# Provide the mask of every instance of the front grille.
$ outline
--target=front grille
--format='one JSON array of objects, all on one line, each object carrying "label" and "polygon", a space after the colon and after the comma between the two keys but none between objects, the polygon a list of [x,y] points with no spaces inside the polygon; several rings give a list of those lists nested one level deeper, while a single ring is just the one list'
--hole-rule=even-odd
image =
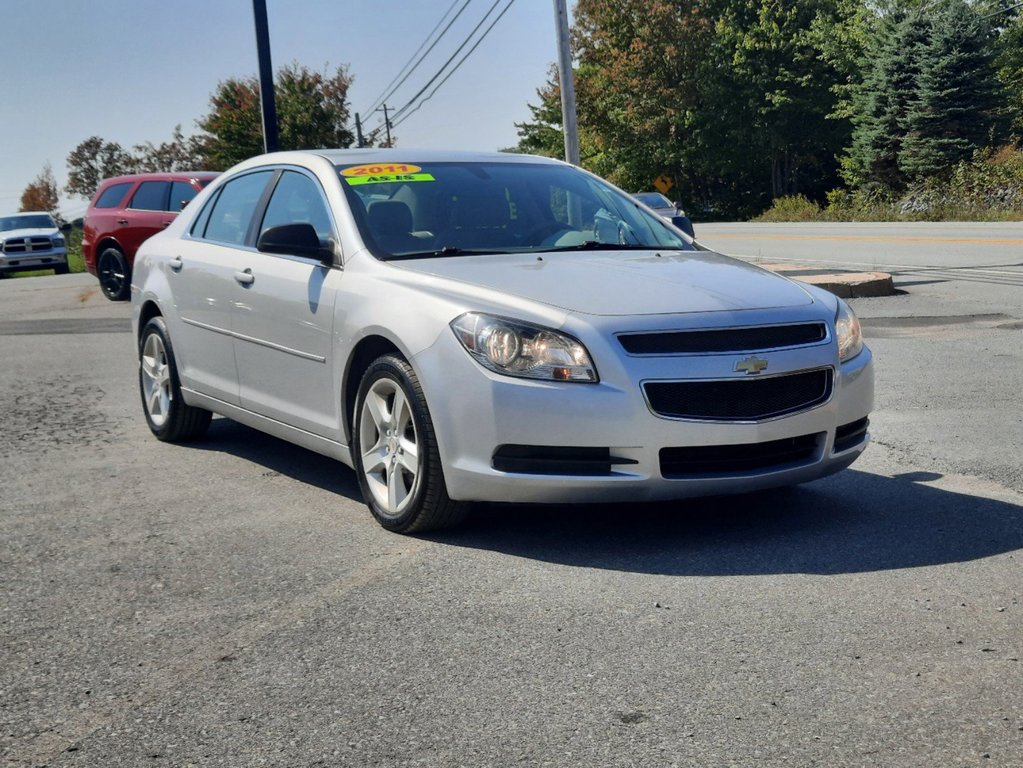
[{"label": "front grille", "polygon": [[565,475],[606,475],[611,473],[613,464],[637,464],[635,460],[612,456],[609,448],[596,447],[540,446],[506,444],[498,447],[493,456],[492,463],[493,468],[499,471],[522,474]]},{"label": "front grille", "polygon": [[747,474],[784,469],[816,461],[825,433],[818,433],[760,443],[747,444],[664,448],[659,452],[661,475],[667,479],[679,479],[709,476]]},{"label": "front grille", "polygon": [[793,325],[649,333],[622,334],[617,338],[627,353],[637,355],[655,355],[709,353],[746,352],[805,345],[823,341],[826,337],[826,327],[822,322]]},{"label": "front grille", "polygon": [[838,427],[836,432],[833,451],[837,453],[854,447],[862,443],[866,436],[869,423],[869,419],[865,417],[861,419]]},{"label": "front grille", "polygon": [[764,378],[748,378],[705,381],[648,382],[643,385],[651,410],[658,415],[670,418],[722,421],[752,421],[782,416],[811,408],[829,400],[832,388],[832,368],[814,370]]},{"label": "front grille", "polygon": [[4,252],[10,254],[23,254],[51,250],[53,246],[50,238],[46,237],[24,237],[22,238],[14,238],[6,240],[3,247]]}]

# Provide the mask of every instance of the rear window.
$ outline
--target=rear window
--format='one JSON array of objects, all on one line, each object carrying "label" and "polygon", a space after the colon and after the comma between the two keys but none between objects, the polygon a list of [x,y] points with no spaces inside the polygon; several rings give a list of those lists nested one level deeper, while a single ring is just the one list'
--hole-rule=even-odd
[{"label": "rear window", "polygon": [[131,182],[125,182],[123,183],[113,184],[103,191],[97,199],[93,208],[102,209],[116,208],[120,205],[132,184]]},{"label": "rear window", "polygon": [[167,209],[167,203],[170,181],[147,181],[140,184],[133,196],[129,208],[140,210],[162,211]]}]

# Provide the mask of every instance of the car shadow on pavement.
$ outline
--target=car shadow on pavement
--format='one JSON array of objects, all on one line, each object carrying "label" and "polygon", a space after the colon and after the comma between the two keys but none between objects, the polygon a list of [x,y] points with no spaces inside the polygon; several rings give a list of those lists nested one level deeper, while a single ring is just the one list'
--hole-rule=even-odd
[{"label": "car shadow on pavement", "polygon": [[563,506],[481,505],[461,528],[428,537],[452,546],[484,549],[564,565],[664,575],[752,575],[805,573],[829,575],[931,566],[982,558],[1023,549],[1023,507],[1011,503],[939,489],[919,482],[941,477],[927,473],[891,478],[849,469],[828,479],[792,489],[669,503]]},{"label": "car shadow on pavement", "polygon": [[226,418],[214,417],[206,437],[188,444],[190,448],[227,453],[260,465],[273,472],[290,477],[300,482],[332,492],[361,503],[362,496],[356,476],[353,471],[337,460],[297,446]]}]

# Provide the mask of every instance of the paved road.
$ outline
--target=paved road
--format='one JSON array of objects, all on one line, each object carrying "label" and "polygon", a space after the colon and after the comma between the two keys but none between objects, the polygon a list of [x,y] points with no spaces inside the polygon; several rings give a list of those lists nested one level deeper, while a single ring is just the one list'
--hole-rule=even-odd
[{"label": "paved road", "polygon": [[945,223],[922,222],[885,224],[845,223],[763,224],[757,223],[701,224],[697,230],[701,241],[718,251],[766,262],[784,261],[863,270],[882,270],[907,279],[923,280],[944,279],[1023,286],[1023,222]]},{"label": "paved road", "polygon": [[877,441],[852,471],[788,492],[667,505],[569,508],[482,507],[460,531],[418,539],[387,534],[368,518],[350,470],[225,420],[216,420],[207,439],[192,446],[165,446],[150,437],[141,416],[126,306],[107,303],[84,275],[0,282],[0,764],[7,766],[704,766],[1023,766],[1023,573],[1023,428],[1017,383],[1023,368],[1023,295],[1017,285],[903,278],[902,296],[857,301],[878,360],[878,405],[872,427]]}]

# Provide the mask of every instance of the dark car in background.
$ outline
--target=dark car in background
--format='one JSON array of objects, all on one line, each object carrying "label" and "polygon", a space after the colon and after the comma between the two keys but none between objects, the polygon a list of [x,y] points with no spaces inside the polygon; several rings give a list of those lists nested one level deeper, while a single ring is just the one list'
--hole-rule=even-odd
[{"label": "dark car in background", "polygon": [[182,209],[218,174],[211,172],[170,172],[115,177],[104,180],[95,193],[84,218],[82,251],[86,269],[98,278],[104,294],[113,301],[126,300],[129,296],[132,270],[136,251],[143,241],[168,226]]},{"label": "dark car in background", "polygon": [[693,224],[682,208],[680,203],[671,201],[664,195],[659,192],[642,192],[633,194],[634,198],[677,227],[690,236],[695,237]]}]

